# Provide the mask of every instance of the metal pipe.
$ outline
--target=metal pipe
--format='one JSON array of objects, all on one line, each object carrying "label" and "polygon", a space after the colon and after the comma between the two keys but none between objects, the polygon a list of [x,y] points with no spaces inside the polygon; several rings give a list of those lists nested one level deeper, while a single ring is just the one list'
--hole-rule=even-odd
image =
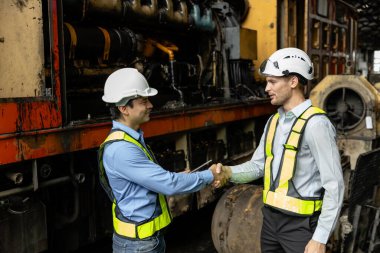
[{"label": "metal pipe", "polygon": [[350,242],[347,252],[348,253],[352,253],[354,252],[354,248],[356,241],[356,237],[358,229],[359,221],[362,208],[362,206],[358,205],[357,204],[355,208],[354,215],[352,225],[353,226],[352,237],[353,238]]},{"label": "metal pipe", "polygon": [[368,253],[372,253],[374,251],[375,247],[378,243],[377,241],[376,243],[376,238],[377,230],[380,220],[379,221],[380,214],[380,210],[377,208],[372,206],[368,206],[371,208],[375,210],[376,210],[375,218],[371,233],[369,246],[368,251]]},{"label": "metal pipe", "polygon": [[[139,15],[141,15],[145,17],[154,17],[158,16],[158,1],[156,0],[152,0],[149,4],[145,4],[141,3],[141,0],[132,0],[126,2],[126,8],[131,10],[135,13]],[[127,11],[124,12],[127,13]]]},{"label": "metal pipe", "polygon": [[59,220],[56,222],[55,226],[59,228],[63,227],[63,225],[70,224],[76,221],[79,215],[79,191],[77,182],[73,181],[71,181],[74,189],[73,206],[73,211],[71,215],[69,216],[59,216]]},{"label": "metal pipe", "polygon": [[[35,188],[33,184],[30,185],[25,187],[20,187],[0,192],[0,198],[8,197],[9,196],[30,191],[34,191],[34,187]],[[70,176],[65,176],[63,177],[62,177],[50,180],[40,183],[40,187],[38,188],[43,188],[63,183],[69,182],[72,180]]]},{"label": "metal pipe", "polygon": [[14,184],[18,185],[22,183],[23,181],[23,174],[19,172],[15,172],[17,173],[6,173],[7,178],[14,182]]},{"label": "metal pipe", "polygon": [[183,92],[179,89],[176,87],[175,77],[174,68],[174,64],[175,60],[171,61],[170,61],[171,77],[171,86],[174,90],[178,92],[180,96],[180,105],[184,105],[184,103]]},{"label": "metal pipe", "polygon": [[34,160],[32,166],[33,177],[32,178],[33,182],[32,184],[33,188],[33,191],[36,191],[37,190],[39,186],[38,177],[37,160]]},{"label": "metal pipe", "polygon": [[174,22],[182,24],[186,24],[186,26],[189,22],[189,15],[187,6],[185,2],[180,1],[178,4],[177,8],[174,10],[173,17]]},{"label": "metal pipe", "polygon": [[174,55],[174,51],[178,51],[178,47],[174,45],[168,46],[163,45],[153,40],[148,40],[148,43],[152,43],[151,44],[167,54],[168,54],[170,66],[171,86],[174,90],[178,92],[180,97],[180,105],[183,106],[185,105],[184,101],[183,92],[179,89],[176,87],[175,76],[174,66],[175,60]]}]

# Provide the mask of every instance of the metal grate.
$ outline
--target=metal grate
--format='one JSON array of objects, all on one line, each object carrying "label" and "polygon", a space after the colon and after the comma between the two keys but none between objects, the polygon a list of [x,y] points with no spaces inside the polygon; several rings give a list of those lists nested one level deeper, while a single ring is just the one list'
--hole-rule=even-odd
[{"label": "metal grate", "polygon": [[356,205],[362,205],[364,204],[373,197],[374,186],[379,185],[380,179],[380,148],[371,151],[366,153],[361,154],[358,158],[355,170],[353,174],[350,194],[349,199],[349,217],[350,221],[352,221],[355,208]]}]

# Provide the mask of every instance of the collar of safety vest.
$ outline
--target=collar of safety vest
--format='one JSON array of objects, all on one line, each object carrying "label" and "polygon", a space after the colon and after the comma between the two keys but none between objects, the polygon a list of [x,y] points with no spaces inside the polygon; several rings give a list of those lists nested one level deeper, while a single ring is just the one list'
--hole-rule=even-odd
[{"label": "collar of safety vest", "polygon": [[297,118],[307,109],[312,105],[310,99],[307,99],[302,103],[295,107],[291,110],[290,111],[285,113],[285,112],[282,106],[278,110],[278,114],[279,112],[281,119],[282,117],[289,118],[295,117]]},{"label": "collar of safety vest", "polygon": [[133,138],[137,140],[141,140],[141,138],[143,135],[144,134],[142,130],[140,129],[137,131],[117,121],[114,120],[112,121],[113,125],[112,129],[119,129],[125,132]]}]

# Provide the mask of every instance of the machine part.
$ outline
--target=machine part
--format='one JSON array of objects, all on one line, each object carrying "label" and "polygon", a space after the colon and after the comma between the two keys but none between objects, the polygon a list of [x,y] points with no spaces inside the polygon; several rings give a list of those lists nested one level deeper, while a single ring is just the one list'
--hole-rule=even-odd
[{"label": "machine part", "polygon": [[46,179],[50,176],[53,169],[51,165],[49,164],[43,164],[38,170],[39,173],[38,173],[41,178]]},{"label": "machine part", "polygon": [[191,9],[190,15],[192,18],[196,28],[202,31],[207,31],[211,32],[214,31],[215,27],[215,24],[213,20],[212,19],[212,13],[210,9],[207,9],[205,10],[203,15],[201,15],[199,5],[194,4]]},{"label": "machine part", "polygon": [[243,21],[247,16],[250,6],[249,0],[227,0],[227,1],[234,10],[238,17],[239,17],[239,21]]},{"label": "machine part", "polygon": [[346,215],[342,215],[339,219],[341,234],[342,235],[340,235],[343,241],[340,248],[340,252],[344,252],[345,239],[346,239],[349,234],[353,231],[353,226],[348,220],[348,216]]},{"label": "machine part", "polygon": [[229,253],[231,252],[248,253],[254,252],[259,253],[261,252],[260,245],[260,237],[262,222],[262,215],[261,208],[263,207],[262,196],[262,188],[254,185],[243,184],[241,185],[237,185],[229,189],[220,199],[215,209],[212,220],[212,237],[214,245],[218,252]]},{"label": "machine part", "polygon": [[121,28],[107,29],[99,26],[97,27],[92,27],[73,25],[65,21],[64,25],[65,51],[69,59],[74,60],[74,59],[89,60],[93,62],[124,62],[129,61],[135,57],[141,45],[139,45],[139,36],[127,28]]},{"label": "machine part", "polygon": [[[34,188],[35,188],[34,184],[31,184],[31,185],[24,187],[14,188],[9,190],[1,191],[0,194],[0,198],[2,198],[17,194],[31,191],[35,191]],[[38,188],[42,188],[49,187],[55,185],[66,183],[71,181],[73,179],[69,176],[65,176],[63,177],[57,178],[42,182],[43,183],[40,183]]]},{"label": "machine part", "polygon": [[357,161],[356,167],[353,176],[352,180],[350,196],[349,201],[349,220],[352,221],[354,213],[356,206],[365,204],[374,197],[374,187],[378,184],[379,180],[380,170],[379,163],[380,165],[380,148],[371,151],[360,155]]},{"label": "machine part", "polygon": [[178,217],[190,211],[191,207],[189,203],[192,203],[194,196],[193,194],[184,194],[180,195],[168,196],[167,199],[168,206],[170,210],[172,217]]},{"label": "machine part", "polygon": [[9,179],[17,185],[21,184],[23,181],[23,174],[18,172],[16,173],[6,173],[7,178]]},{"label": "machine part", "polygon": [[355,128],[362,121],[365,116],[366,105],[363,102],[362,98],[356,93],[351,89],[345,88],[335,90],[328,95],[326,99],[326,112],[335,123],[338,129],[342,131],[349,130]]},{"label": "machine part", "polygon": [[[376,197],[379,178],[380,150],[380,148],[371,151],[360,155],[355,169],[353,173],[352,184],[351,182],[349,200],[347,201],[348,205],[348,222],[352,224],[352,232],[349,234],[344,234],[342,237],[344,241],[341,252],[346,252],[350,253],[357,252],[356,248],[361,247],[367,243],[369,238],[370,240],[369,253],[376,244],[374,238],[376,233],[373,229],[373,225],[378,226],[378,208],[372,206],[376,203],[377,195]],[[375,217],[371,216],[371,209],[376,210]]]},{"label": "machine part", "polygon": [[329,75],[322,80],[310,93],[310,98],[315,106],[319,107],[325,110],[327,114],[335,123],[340,134],[347,138],[352,139],[371,140],[376,138],[380,128],[380,121],[376,120],[376,115],[380,108],[380,98],[379,93],[364,77],[349,75]]},{"label": "machine part", "polygon": [[183,93],[180,89],[177,88],[177,84],[175,78],[175,65],[174,67],[175,62],[174,51],[178,51],[179,50],[177,46],[173,44],[174,45],[170,45],[166,46],[160,43],[153,40],[149,40],[149,43],[156,47],[168,55],[169,59],[170,67],[170,77],[171,83],[170,81],[171,88],[177,92],[178,92],[180,99],[177,105],[181,107],[185,106],[184,100]]},{"label": "machine part", "polygon": [[229,61],[234,60],[236,61],[240,59],[243,59],[252,61],[257,59],[257,43],[256,45],[257,38],[257,31],[245,28],[241,28],[238,23],[233,26],[224,28],[224,32],[226,37],[226,43],[225,47],[227,48],[229,52],[228,57]]},{"label": "machine part", "polygon": [[48,249],[47,225],[46,214],[46,209],[43,203],[38,201],[34,201],[28,198],[27,203],[28,207],[22,212],[11,212],[4,210],[0,210],[0,252],[15,253],[25,252],[32,253],[36,253],[43,252]]}]

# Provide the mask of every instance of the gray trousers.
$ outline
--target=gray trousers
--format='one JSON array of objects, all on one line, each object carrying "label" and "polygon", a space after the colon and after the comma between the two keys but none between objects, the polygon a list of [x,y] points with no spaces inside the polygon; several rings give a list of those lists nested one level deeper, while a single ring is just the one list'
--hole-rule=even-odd
[{"label": "gray trousers", "polygon": [[264,206],[262,210],[263,212],[263,224],[261,234],[261,253],[303,253],[307,244],[311,239],[317,225],[319,214],[318,212],[309,217],[301,217],[288,215],[270,207]]}]

